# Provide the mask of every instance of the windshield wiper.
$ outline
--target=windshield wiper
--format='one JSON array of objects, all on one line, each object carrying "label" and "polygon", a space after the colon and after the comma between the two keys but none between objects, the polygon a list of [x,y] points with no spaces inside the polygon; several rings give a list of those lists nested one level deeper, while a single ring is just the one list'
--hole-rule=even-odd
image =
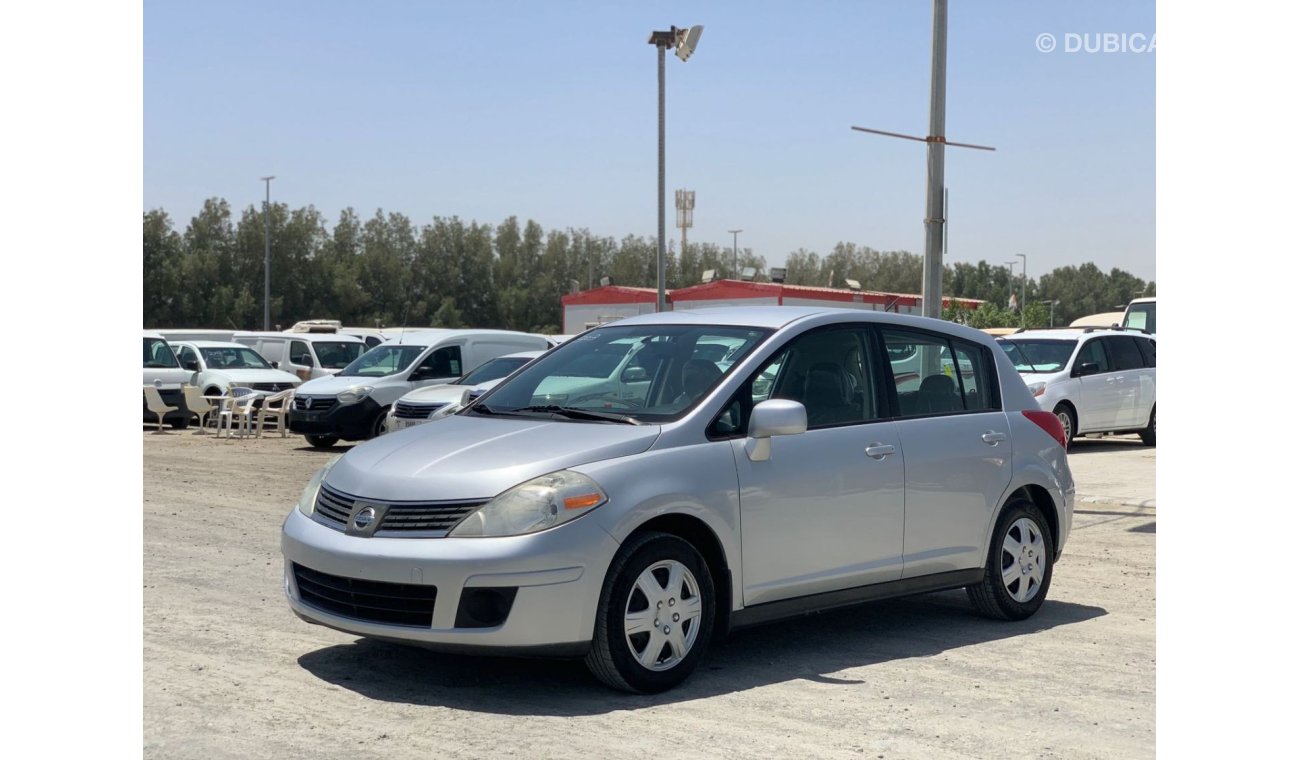
[{"label": "windshield wiper", "polygon": [[553,405],[539,405],[518,408],[510,411],[510,413],[526,413],[533,412],[553,414],[573,419],[584,419],[602,421],[617,422],[625,424],[640,425],[640,421],[631,416],[614,413],[601,412],[582,408]]}]

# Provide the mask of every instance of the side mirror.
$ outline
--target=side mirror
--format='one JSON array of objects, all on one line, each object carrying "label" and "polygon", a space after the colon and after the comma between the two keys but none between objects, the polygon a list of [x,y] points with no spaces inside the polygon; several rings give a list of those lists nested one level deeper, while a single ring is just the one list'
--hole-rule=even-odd
[{"label": "side mirror", "polygon": [[772,399],[758,403],[752,410],[745,449],[750,461],[767,461],[771,455],[771,436],[803,434],[807,429],[807,415],[804,405],[795,401],[784,399]]},{"label": "side mirror", "polygon": [[272,365],[270,366],[275,369],[279,369],[281,364],[277,361],[273,361],[269,363]]},{"label": "side mirror", "polygon": [[621,375],[621,382],[626,383],[643,382],[648,380],[649,376],[647,370],[641,366],[631,366],[626,368]]},{"label": "side mirror", "polygon": [[1099,365],[1095,362],[1084,362],[1077,365],[1075,374],[1080,377],[1097,374],[1100,370]]}]

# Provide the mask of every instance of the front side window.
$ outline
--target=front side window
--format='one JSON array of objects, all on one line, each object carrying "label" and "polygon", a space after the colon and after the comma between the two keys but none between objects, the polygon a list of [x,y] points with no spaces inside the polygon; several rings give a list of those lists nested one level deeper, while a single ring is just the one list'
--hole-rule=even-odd
[{"label": "front side window", "polygon": [[458,377],[462,374],[461,354],[459,346],[447,346],[436,350],[424,359],[413,374],[428,378],[435,378]]},{"label": "front side window", "polygon": [[300,365],[309,367],[314,365],[310,348],[306,342],[294,340],[290,344],[290,362],[296,365]]},{"label": "front side window", "polygon": [[182,365],[188,367],[192,365],[197,367],[198,363],[198,357],[194,350],[187,346],[182,346],[178,352],[178,358]]},{"label": "front side window", "polygon": [[[388,345],[378,347],[365,353],[347,365],[339,372],[339,376],[378,377],[393,375],[406,369],[426,350],[428,346],[412,345]],[[339,344],[343,345],[361,345],[359,344]]]},{"label": "front side window", "polygon": [[[361,356],[366,350],[365,343],[359,342],[314,341],[313,345],[320,366],[327,369],[338,369],[346,367]],[[310,365],[310,361],[305,362]]]},{"label": "front side window", "polygon": [[1108,372],[1111,368],[1100,339],[1094,339],[1085,343],[1079,353],[1074,365],[1076,374],[1078,374],[1083,364],[1089,363],[1096,364],[1098,372]]},{"label": "front side window", "polygon": [[179,366],[176,357],[165,340],[145,337],[143,345],[143,368],[175,368]]},{"label": "front side window", "polygon": [[1154,340],[1147,338],[1134,338],[1142,354],[1144,361],[1144,365],[1149,368],[1156,368],[1156,344]]},{"label": "front side window", "polygon": [[1155,303],[1149,301],[1148,303],[1134,304],[1130,306],[1124,318],[1123,326],[1140,329],[1148,333],[1156,333],[1156,324]]},{"label": "front side window", "polygon": [[584,421],[662,422],[680,418],[704,397],[738,362],[771,334],[770,330],[742,327],[698,325],[639,325],[596,329],[565,342],[480,398],[466,413],[536,415]]},{"label": "front side window", "polygon": [[[200,349],[204,362],[209,369],[271,369],[270,365],[261,356],[250,348],[218,347]],[[187,348],[186,358],[190,358],[194,355],[192,350]]]},{"label": "front side window", "polygon": [[527,363],[530,359],[526,357],[499,357],[486,362],[457,380],[454,384],[472,386],[502,378]]}]

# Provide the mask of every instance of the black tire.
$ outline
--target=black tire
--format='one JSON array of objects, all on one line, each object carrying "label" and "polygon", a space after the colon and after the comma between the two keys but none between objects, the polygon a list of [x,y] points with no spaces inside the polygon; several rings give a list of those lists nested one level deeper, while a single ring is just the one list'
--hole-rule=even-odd
[{"label": "black tire", "polygon": [[190,422],[188,415],[187,417],[174,419],[168,421],[169,426],[173,429],[178,430],[188,429]]},{"label": "black tire", "polygon": [[387,432],[387,419],[389,408],[384,406],[380,411],[371,428],[370,438],[376,438]]},{"label": "black tire", "polygon": [[[658,693],[678,685],[690,675],[705,652],[713,633],[716,598],[713,581],[707,564],[692,544],[676,536],[658,532],[646,532],[632,537],[622,546],[608,570],[600,598],[591,648],[585,660],[588,667],[597,678],[612,688],[633,693]],[[684,656],[660,671],[643,666],[634,652],[633,638],[644,642],[641,652],[645,652],[658,639],[658,632],[626,636],[625,631],[625,616],[630,608],[641,599],[647,603],[646,611],[656,614],[651,606],[656,604],[634,589],[638,578],[645,571],[660,563],[678,563],[691,573],[697,587],[701,614],[694,621],[682,620],[681,635],[689,641]],[[666,641],[660,641],[658,655],[670,651],[665,660],[672,660],[671,648]],[[675,627],[673,620],[666,617],[661,622],[670,628]],[[684,609],[690,597],[681,594]],[[665,617],[670,607],[662,607]],[[669,603],[675,607],[675,596]],[[661,621],[655,620],[656,629]],[[685,584],[680,589],[689,590]]]},{"label": "black tire", "polygon": [[339,438],[334,436],[314,435],[305,435],[305,438],[312,447],[319,449],[326,449],[332,447],[338,442]]},{"label": "black tire", "polygon": [[[1033,615],[1042,604],[1049,590],[1053,571],[1055,551],[1054,543],[1046,522],[1037,506],[1022,494],[1016,494],[1009,499],[999,516],[993,533],[985,568],[984,578],[980,583],[967,587],[968,596],[979,613],[986,617],[1003,620],[1021,620]],[[1040,562],[1041,581],[1029,581],[1028,596],[1023,602],[1015,598],[1009,584],[1003,581],[1004,567],[1013,571],[1018,563],[1023,569],[1027,558],[1031,568]],[[1042,548],[1034,549],[1031,557],[1011,555],[1003,549],[1006,542],[1028,543],[1032,536],[1037,536]],[[1022,520],[1029,520],[1031,536],[1024,536]],[[1026,583],[1026,578],[1022,577],[1014,581],[1017,593],[1022,590],[1020,584]]]},{"label": "black tire", "polygon": [[1144,445],[1149,446],[1156,446],[1156,407],[1153,405],[1149,420],[1148,426],[1138,433]]},{"label": "black tire", "polygon": [[1066,449],[1068,450],[1070,442],[1078,435],[1078,426],[1077,415],[1074,409],[1068,404],[1064,403],[1060,403],[1053,409],[1053,413],[1057,416],[1065,430]]}]

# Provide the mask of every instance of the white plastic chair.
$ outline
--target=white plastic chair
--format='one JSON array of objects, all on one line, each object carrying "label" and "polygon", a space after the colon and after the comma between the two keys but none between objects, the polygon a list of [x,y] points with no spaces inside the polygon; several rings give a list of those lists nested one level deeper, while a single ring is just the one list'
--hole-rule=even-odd
[{"label": "white plastic chair", "polygon": [[154,434],[167,434],[163,429],[163,422],[165,414],[175,411],[180,407],[166,405],[158,389],[153,386],[143,386],[144,395],[147,407],[150,412],[158,415],[158,428]]},{"label": "white plastic chair", "polygon": [[282,438],[287,436],[287,419],[295,391],[291,388],[265,397],[257,416],[257,437],[262,437],[264,425],[267,418],[273,418]]},{"label": "white plastic chair", "polygon": [[218,413],[218,424],[217,437],[221,437],[221,433],[224,428],[228,439],[234,437],[234,427],[237,421],[239,425],[239,437],[244,439],[251,431],[251,425],[254,411],[253,406],[260,394],[251,388],[236,386],[230,388],[230,395],[221,402],[221,407]]},{"label": "white plastic chair", "polygon": [[201,392],[198,387],[190,385],[183,385],[182,390],[187,408],[191,414],[197,415],[199,422],[199,427],[195,435],[207,434],[206,427],[207,416],[217,409]]}]

